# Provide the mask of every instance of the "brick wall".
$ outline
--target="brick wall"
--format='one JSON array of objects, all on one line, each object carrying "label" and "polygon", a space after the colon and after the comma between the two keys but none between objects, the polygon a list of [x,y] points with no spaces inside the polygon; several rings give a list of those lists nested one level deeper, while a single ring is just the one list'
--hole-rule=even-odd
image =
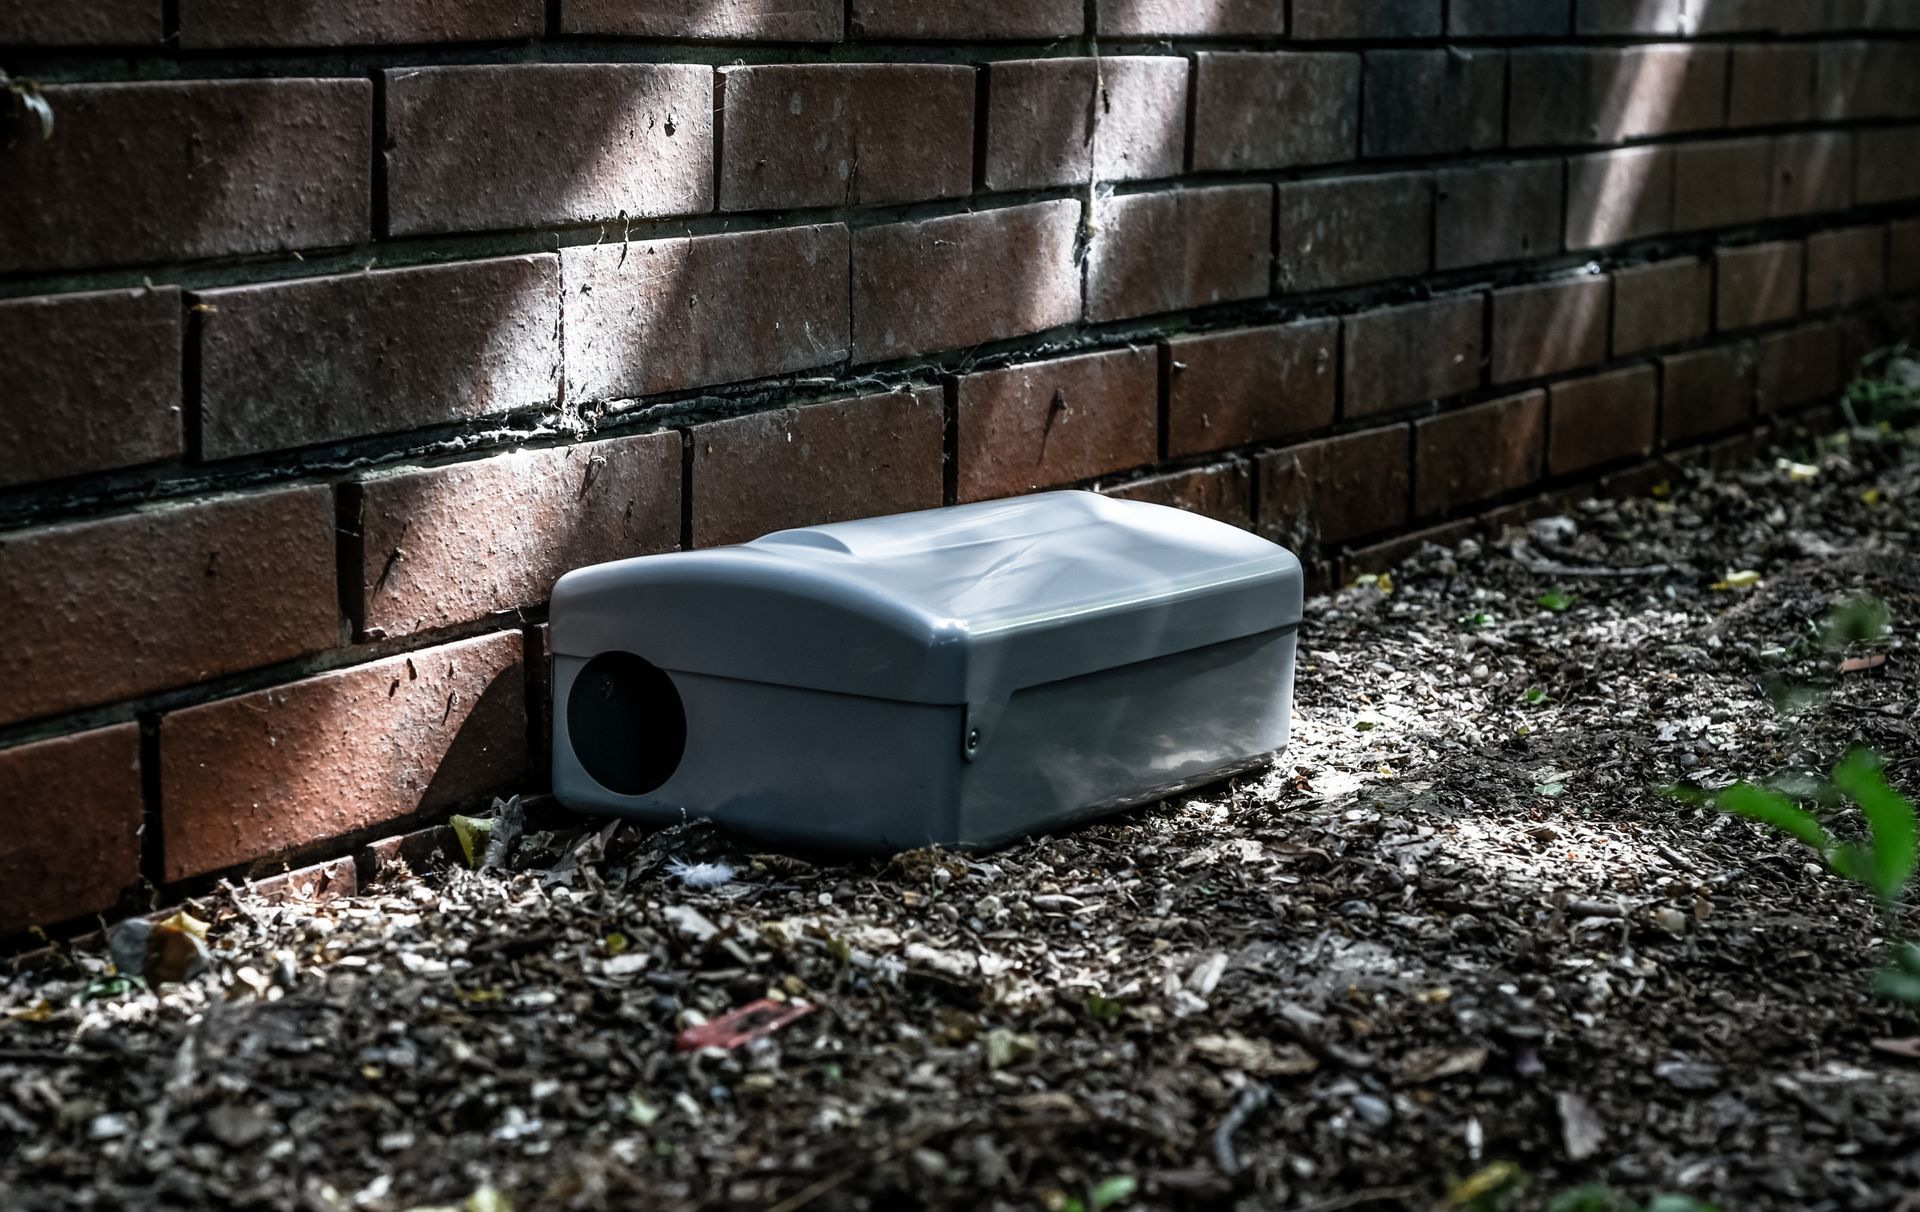
[{"label": "brick wall", "polygon": [[1196,509],[1290,542],[1327,577],[1376,566],[1417,540],[1547,495],[1642,483],[1659,460],[1745,438],[1780,413],[1831,400],[1863,349],[1915,326],[1920,276],[1920,0],[281,0],[0,0],[0,66],[52,108],[50,133],[16,94],[0,92],[0,653],[0,936],[78,921],[234,876],[320,859],[498,789],[541,786],[544,597],[557,574],[583,562],[743,539],[772,528],[1074,485]]}]

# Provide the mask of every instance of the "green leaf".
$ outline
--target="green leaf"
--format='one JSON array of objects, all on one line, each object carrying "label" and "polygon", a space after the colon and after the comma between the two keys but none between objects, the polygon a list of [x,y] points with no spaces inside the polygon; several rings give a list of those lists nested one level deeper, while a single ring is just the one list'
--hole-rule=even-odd
[{"label": "green leaf", "polygon": [[1915,805],[1887,784],[1879,759],[1864,750],[1854,750],[1834,770],[1834,783],[1858,804],[1870,824],[1873,840],[1870,884],[1884,902],[1897,901],[1913,878],[1920,855],[1920,829],[1916,825]]},{"label": "green leaf", "polygon": [[1524,701],[1528,706],[1536,706],[1546,702],[1549,698],[1548,693],[1539,687],[1532,687],[1525,692]]},{"label": "green leaf", "polygon": [[1745,783],[1731,786],[1714,795],[1713,804],[1720,810],[1744,817],[1779,830],[1825,854],[1833,848],[1833,841],[1814,816],[1797,806],[1785,796]]},{"label": "green leaf", "polygon": [[1558,613],[1568,610],[1577,600],[1576,596],[1559,589],[1554,589],[1540,596],[1538,600],[1539,605],[1548,611]]},{"label": "green leaf", "polygon": [[1829,864],[1835,872],[1862,885],[1878,894],[1879,889],[1877,863],[1873,851],[1867,846],[1849,843],[1836,847],[1827,856]]},{"label": "green leaf", "polygon": [[1464,629],[1470,631],[1490,629],[1496,625],[1496,621],[1493,616],[1485,612],[1478,612],[1473,614],[1461,616],[1458,621],[1460,626]]},{"label": "green leaf", "polygon": [[1090,1194],[1092,1212],[1098,1212],[1131,1198],[1137,1190],[1138,1183],[1132,1176],[1121,1175],[1109,1178],[1094,1187]]}]

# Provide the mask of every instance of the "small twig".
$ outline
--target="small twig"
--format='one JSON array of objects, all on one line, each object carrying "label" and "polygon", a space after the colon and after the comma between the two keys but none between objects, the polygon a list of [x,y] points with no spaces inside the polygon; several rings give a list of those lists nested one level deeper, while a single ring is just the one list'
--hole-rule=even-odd
[{"label": "small twig", "polygon": [[1341,1212],[1341,1210],[1390,1201],[1405,1202],[1413,1200],[1421,1194],[1421,1189],[1413,1186],[1396,1186],[1365,1189],[1305,1206],[1297,1212]]},{"label": "small twig", "polygon": [[1235,1176],[1244,1168],[1235,1151],[1232,1138],[1245,1124],[1254,1115],[1270,1101],[1272,1094],[1271,1087],[1263,1083],[1247,1087],[1212,1134],[1212,1146],[1216,1163],[1222,1173],[1230,1177]]}]

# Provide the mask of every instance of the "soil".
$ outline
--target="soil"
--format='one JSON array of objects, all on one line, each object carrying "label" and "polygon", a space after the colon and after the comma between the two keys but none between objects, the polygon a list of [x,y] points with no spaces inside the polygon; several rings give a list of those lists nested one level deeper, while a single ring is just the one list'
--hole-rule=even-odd
[{"label": "soil", "polygon": [[[1742,472],[1677,471],[1662,496],[1582,507],[1458,550],[1427,549],[1391,576],[1311,602],[1302,635],[1294,742],[1277,770],[985,856],[914,852],[883,863],[765,854],[709,826],[600,828],[534,811],[499,870],[427,862],[344,899],[276,902],[241,888],[189,907],[210,924],[206,973],[150,990],[114,977],[103,948],[74,947],[0,974],[0,1208],[600,1208],[955,1209],[1540,1207],[1586,1183],[1641,1201],[1676,1192],[1729,1209],[1920,1207],[1920,1031],[1911,1012],[1868,991],[1889,927],[1872,900],[1794,841],[1664,793],[1672,784],[1768,780],[1808,793],[1854,745],[1883,753],[1894,785],[1920,793],[1914,622],[1920,615],[1920,443],[1862,431]],[[762,998],[812,1009],[737,1047],[676,1050],[678,1033]],[[1835,610],[1866,596],[1886,603],[1892,626],[1864,643],[1827,634]],[[1858,812],[1834,801],[1819,810],[1838,834],[1862,833]]]}]

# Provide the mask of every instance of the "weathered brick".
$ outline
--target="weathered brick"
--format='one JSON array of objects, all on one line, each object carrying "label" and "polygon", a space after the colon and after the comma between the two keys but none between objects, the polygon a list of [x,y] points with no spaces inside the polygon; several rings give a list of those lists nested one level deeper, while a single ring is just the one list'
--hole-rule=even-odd
[{"label": "weathered brick", "polygon": [[1073,258],[1081,211],[1077,201],[1064,200],[862,229],[853,240],[852,334],[855,361],[870,362],[909,357],[1034,333],[1074,322],[1081,311],[1079,270]]},{"label": "weathered brick", "polygon": [[1771,415],[1811,403],[1830,401],[1838,397],[1845,381],[1841,357],[1841,329],[1835,321],[1804,325],[1760,338],[1755,343],[1757,411],[1762,415]]},{"label": "weathered brick", "polygon": [[1302,292],[1421,274],[1431,270],[1434,193],[1432,177],[1424,173],[1397,174],[1284,183],[1278,186],[1276,283],[1281,292]]},{"label": "weathered brick", "polygon": [[527,768],[524,650],[518,631],[466,640],[170,713],[160,722],[160,776],[164,878],[181,879],[237,866],[399,821],[432,809],[449,807],[516,782]]},{"label": "weathered brick", "polygon": [[1096,322],[1154,314],[1267,295],[1271,279],[1273,194],[1267,185],[1234,185],[1112,197],[1096,205],[1096,232],[1087,259],[1087,318]]},{"label": "weathered brick", "polygon": [[1686,0],[1576,0],[1576,32],[1583,35],[1624,35],[1631,34],[1654,35],[1679,35],[1693,32],[1692,13],[1698,11]]},{"label": "weathered brick", "polygon": [[680,538],[681,442],[675,433],[656,433],[555,448],[522,451],[446,466],[375,474],[346,488],[344,515],[355,539],[347,566],[347,612],[362,637],[409,635],[473,621],[496,613],[542,605],[559,576],[572,568],[676,548]]},{"label": "weathered brick", "polygon": [[1455,510],[1523,489],[1542,478],[1547,428],[1546,393],[1536,391],[1418,421],[1414,427],[1414,513],[1418,518]]},{"label": "weathered brick", "polygon": [[1742,33],[1807,33],[1829,28],[1828,5],[1797,0],[1716,0],[1711,4],[1690,4],[1688,14],[1695,34]]},{"label": "weathered brick", "polygon": [[1753,359],[1745,346],[1722,346],[1661,358],[1663,403],[1662,414],[1662,441],[1669,444],[1686,442],[1739,427],[1752,419],[1754,398]]},{"label": "weathered brick", "polygon": [[541,0],[352,0],[322,5],[294,4],[262,4],[254,0],[179,0],[180,46],[191,48],[236,47],[303,47],[514,40],[538,37],[545,32],[545,7]]},{"label": "weathered brick", "polygon": [[899,203],[966,195],[972,188],[975,71],[968,67],[922,64],[783,64],[721,69],[722,122],[718,204],[724,210]]},{"label": "weathered brick", "polygon": [[849,237],[843,225],[825,225],[564,249],[561,258],[566,318],[563,339],[568,400],[575,402],[641,397],[667,391],[746,380],[839,362],[847,353]]},{"label": "weathered brick", "polygon": [[1393,426],[1312,442],[1260,456],[1256,461],[1259,480],[1257,527],[1262,534],[1311,553],[1332,545],[1391,529],[1407,521],[1411,474],[1408,425]]},{"label": "weathered brick", "polygon": [[762,412],[701,425],[690,431],[691,477],[689,484],[693,544],[698,547],[747,541],[772,531],[940,507],[943,499],[944,400],[940,389],[925,388]]},{"label": "weathered brick", "polygon": [[1852,136],[1855,148],[1855,164],[1853,180],[1853,201],[1856,206],[1868,206],[1920,198],[1920,127],[1899,127],[1887,129],[1863,130]]},{"label": "weathered brick", "polygon": [[128,723],[0,750],[0,801],[8,804],[9,826],[0,836],[0,938],[112,908],[138,882],[140,874],[140,835],[143,813],[138,724]]},{"label": "weathered brick", "polygon": [[1168,397],[1167,432],[1168,454],[1176,457],[1302,434],[1331,425],[1336,412],[1338,320],[1320,318],[1281,325],[1175,337],[1166,342]]},{"label": "weathered brick", "polygon": [[1554,374],[1606,360],[1612,296],[1612,281],[1604,276],[1590,275],[1577,278],[1498,290],[1492,293],[1492,380],[1496,385]]},{"label": "weathered brick", "polygon": [[1811,121],[1814,116],[1815,76],[1818,49],[1812,44],[1783,43],[1735,46],[1731,51],[1728,125],[1737,127],[1785,125]]},{"label": "weathered brick", "polygon": [[1908,30],[1920,28],[1920,8],[1916,8],[1912,0],[1830,0],[1820,19],[1820,28],[1836,31],[1867,30]]},{"label": "weathered brick", "polygon": [[1553,385],[1549,389],[1550,412],[1547,467],[1550,475],[1567,475],[1650,455],[1656,441],[1659,395],[1658,375],[1653,366],[1638,366]]},{"label": "weathered brick", "polygon": [[1073,58],[1000,61],[986,68],[986,128],[983,146],[983,184],[992,191],[1178,176],[1185,165],[1188,59],[1165,56],[1110,56],[1099,59]]},{"label": "weathered brick", "polygon": [[1443,170],[1436,174],[1436,267],[1442,270],[1528,259],[1560,253],[1563,237],[1564,166],[1557,160],[1498,164]]},{"label": "weathered brick", "polygon": [[1362,61],[1360,55],[1340,53],[1227,53],[1201,53],[1195,56],[1192,162],[1196,171],[1264,170],[1345,161],[1357,156],[1361,98]]},{"label": "weathered brick", "polygon": [[385,433],[551,405],[558,399],[560,305],[558,262],[552,254],[241,286],[198,293],[202,456],[212,459]]},{"label": "weathered brick", "polygon": [[844,35],[844,0],[675,0],[561,0],[561,31],[566,34],[621,35],[653,38],[822,42],[838,42]]},{"label": "weathered brick", "polygon": [[[701,213],[714,207],[713,71],[707,66],[636,64],[519,64],[388,70],[386,74],[385,154],[389,232],[396,235],[503,229]],[[564,122],[564,136],[546,122],[528,120],[539,113]]]},{"label": "weathered brick", "polygon": [[1791,318],[1800,313],[1804,272],[1804,246],[1796,241],[1780,241],[1719,250],[1716,255],[1718,281],[1716,319],[1716,329],[1723,331],[1758,326]]},{"label": "weathered brick", "polygon": [[1450,0],[1447,33],[1454,37],[1502,37],[1564,35],[1570,32],[1572,21],[1572,0]]},{"label": "weathered brick", "polygon": [[1821,42],[1816,71],[1816,116],[1822,121],[1920,117],[1920,49],[1909,43],[1882,41]]},{"label": "weathered brick", "polygon": [[1615,270],[1612,353],[1621,356],[1686,343],[1712,331],[1713,266],[1702,260],[1687,258]]},{"label": "weathered brick", "polygon": [[1678,232],[1737,226],[1761,221],[1768,218],[1773,200],[1773,141],[1763,137],[1684,144],[1675,149],[1675,193],[1673,227]]},{"label": "weathered brick", "polygon": [[1387,39],[1437,37],[1442,31],[1440,0],[1293,0],[1293,36],[1302,40],[1331,39]]},{"label": "weathered brick", "polygon": [[1854,152],[1854,135],[1842,132],[1825,132],[1778,137],[1774,142],[1774,178],[1771,206],[1774,217],[1786,217],[1848,208],[1852,194],[1852,163]]},{"label": "weathered brick", "polygon": [[245,496],[175,503],[99,519],[0,534],[0,616],[9,620],[9,643],[0,648],[0,725],[177,687],[333,647],[339,640],[332,494],[323,487],[298,487]]},{"label": "weathered brick", "polygon": [[23,484],[178,457],[183,451],[181,413],[182,315],[178,290],[160,288],[39,297],[0,302],[0,383],[6,384],[6,405],[0,408],[0,486]]},{"label": "weathered brick", "polygon": [[1854,305],[1877,297],[1885,291],[1887,254],[1886,228],[1880,224],[1812,234],[1806,241],[1806,307],[1810,312]]},{"label": "weathered brick", "polygon": [[1204,5],[1196,5],[1184,0],[1099,0],[1095,32],[1104,36],[1159,37],[1282,36],[1286,31],[1286,0],[1216,0]]},{"label": "weathered brick", "polygon": [[1083,0],[1029,0],[1012,6],[1001,0],[851,0],[852,33],[860,38],[943,39],[976,41],[1044,39],[1085,33],[1085,6]]},{"label": "weathered brick", "polygon": [[1105,495],[1181,509],[1246,529],[1252,526],[1252,474],[1246,462],[1235,461],[1150,477],[1101,488]]},{"label": "weathered brick", "polygon": [[1343,320],[1344,416],[1354,418],[1469,392],[1482,384],[1484,296],[1468,294],[1360,314]]},{"label": "weathered brick", "polygon": [[368,80],[288,80],[49,85],[43,94],[57,116],[57,138],[43,139],[22,106],[10,106],[0,116],[0,156],[7,165],[7,187],[0,191],[0,272],[134,264],[348,245],[369,237],[372,87]]},{"label": "weathered brick", "polygon": [[1888,228],[1888,289],[1890,293],[1901,294],[1920,290],[1920,219],[1896,221]]},{"label": "weathered brick", "polygon": [[1566,247],[1573,252],[1663,234],[1673,226],[1674,157],[1670,148],[1633,148],[1572,158],[1569,163]]},{"label": "weathered brick", "polygon": [[1014,495],[1152,464],[1157,456],[1158,373],[1156,351],[1144,347],[1039,362],[963,376],[956,385],[956,461],[958,501],[964,502]]},{"label": "weathered brick", "polygon": [[153,45],[162,42],[165,32],[161,0],[91,0],[85,3],[44,4],[25,0],[15,0],[0,7],[0,45],[15,47]]},{"label": "weathered brick", "polygon": [[1363,154],[1375,157],[1404,157],[1466,152],[1500,146],[1504,138],[1506,74],[1506,51],[1450,48],[1431,50],[1388,50],[1366,52],[1363,117]]},{"label": "weathered brick", "polygon": [[1618,142],[1650,136],[1712,129],[1724,125],[1728,58],[1724,46],[1650,46],[1613,49],[1549,48],[1512,51],[1508,143],[1516,147]]}]

